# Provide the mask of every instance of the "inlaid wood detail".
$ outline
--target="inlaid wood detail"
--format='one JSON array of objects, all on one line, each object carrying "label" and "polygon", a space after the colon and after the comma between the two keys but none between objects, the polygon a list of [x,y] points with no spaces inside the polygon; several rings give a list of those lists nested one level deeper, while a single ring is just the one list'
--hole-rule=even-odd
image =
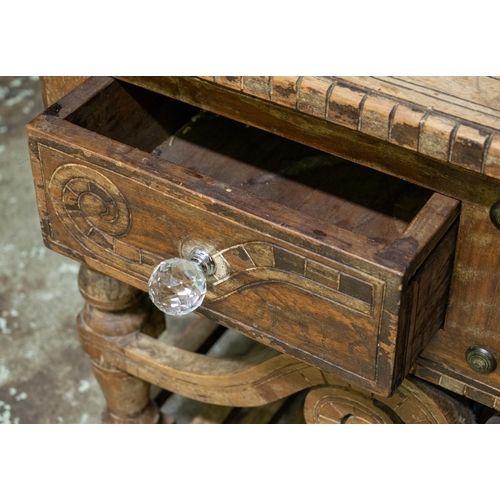
[{"label": "inlaid wood detail", "polygon": [[[500,175],[500,139],[498,119],[499,99],[498,80],[482,77],[427,78],[376,77],[250,77],[244,82],[242,77],[177,78],[150,80],[137,77],[133,82],[163,93],[185,101],[239,120],[387,172],[482,207],[471,216],[471,204],[462,211],[460,240],[446,328],[451,332],[438,331],[419,365],[419,375],[489,405],[498,405],[499,374],[477,375],[467,367],[463,354],[473,341],[488,347],[498,355],[496,285],[497,230],[490,227],[487,211],[497,198]],[[46,186],[34,157],[35,182],[44,233],[48,246],[142,287],[142,281],[135,276],[134,249],[123,245],[123,239],[114,237],[115,252],[103,254],[78,250],[78,244],[69,243],[55,226],[53,234],[45,230],[56,218],[44,201]],[[130,146],[119,144],[131,129],[143,138],[133,145],[146,142],[144,138],[154,136],[144,124],[145,114],[133,106],[129,109],[120,101],[119,112],[112,115],[119,134],[110,136],[116,143],[102,150],[118,159],[121,168]],[[47,111],[48,118],[72,112],[94,95],[95,89],[87,85],[80,88],[70,100],[63,100]],[[44,92],[48,105],[61,97],[77,82],[74,77],[45,77]],[[309,261],[305,276],[329,289],[337,289],[340,278],[338,272],[325,273],[321,265],[315,268]],[[69,139],[85,146],[80,156],[62,163],[89,159],[89,146],[71,129]],[[263,252],[257,266],[274,267],[274,255]],[[98,133],[100,113],[92,113],[94,128],[88,128]],[[50,119],[39,127],[54,137]],[[435,373],[423,368],[430,359],[434,362]],[[112,92],[102,96],[102,102],[113,103]],[[163,170],[149,160],[154,175]],[[421,317],[417,314],[407,319],[411,325]],[[130,260],[114,258],[120,252]],[[137,119],[126,122],[127,113]],[[145,268],[147,259],[142,252],[141,259]],[[141,165],[141,158],[136,154],[136,165]],[[29,144],[37,144],[37,133]],[[113,256],[112,266],[106,256]]]},{"label": "inlaid wood detail", "polygon": [[265,242],[250,242],[223,250],[215,254],[213,258],[223,257],[229,266],[224,266],[225,273],[209,285],[206,301],[210,303],[221,300],[243,288],[268,283],[269,281],[286,283],[309,291],[324,298],[371,316],[375,315],[374,308],[382,309],[383,283],[368,276],[362,278],[358,271],[356,276],[349,274],[349,269],[333,262],[330,267],[290,251],[277,245]]},{"label": "inlaid wood detail", "polygon": [[[264,242],[251,242],[222,250],[213,256],[217,259],[219,255],[225,258],[230,270],[223,278],[211,284],[206,303],[222,300],[243,287],[256,286],[272,281],[286,283],[304,289],[324,298],[373,316],[373,284],[359,278],[346,274],[347,268],[341,265],[341,270],[329,268],[315,261],[276,245]],[[117,187],[104,175],[85,165],[66,162],[55,170],[49,182],[48,192],[58,217],[77,241],[100,256],[111,251],[115,256],[142,265],[143,249],[119,240],[129,234],[132,223],[132,211],[126,199]],[[314,281],[323,267],[326,271],[326,279],[320,277],[320,284]],[[156,264],[163,257],[146,252]],[[148,261],[142,272],[148,277],[151,265]],[[382,290],[378,290],[377,296],[380,297]],[[383,307],[378,299],[377,306]],[[346,301],[343,296],[351,297]]]},{"label": "inlaid wood detail", "polygon": [[[295,334],[303,337],[301,350],[312,350],[317,358],[320,351],[310,337],[305,345],[304,340],[320,327],[319,321],[309,310],[314,307],[321,307],[327,329],[322,328],[321,355],[341,370],[356,371],[370,384],[377,379],[377,370],[383,371],[385,365],[376,361],[381,353],[384,358],[385,353],[381,347],[386,341],[380,339],[382,324],[381,320],[386,286],[385,282],[331,260],[328,267],[307,256],[301,255],[274,243],[258,241],[251,241],[214,253],[215,261],[226,260],[225,272],[215,282],[209,283],[208,292],[203,306],[209,314],[222,314],[225,322],[236,318],[246,326],[253,325],[253,331],[267,335],[281,337],[282,326],[291,310],[300,309],[305,316],[301,320],[302,328]],[[154,266],[169,255],[158,255],[132,244],[142,233],[140,228],[133,224],[137,204],[128,202],[123,193],[110,179],[116,177],[83,164],[70,162],[71,156],[41,144],[38,149],[40,158],[54,169],[49,181],[47,195],[60,221],[84,251],[125,270],[129,275],[132,271],[146,283]],[[226,312],[240,300],[239,295],[247,296],[250,292],[252,306],[230,314]],[[57,239],[61,233],[54,221],[50,226],[51,238]],[[336,351],[344,348],[346,344],[353,357],[340,356]],[[314,280],[323,268],[329,269],[325,279]],[[250,312],[255,306],[262,312]],[[364,360],[364,366],[357,362],[358,358]],[[183,255],[190,247],[186,245],[183,249]]]},{"label": "inlaid wood detail", "polygon": [[[103,257],[115,256],[119,258],[135,272],[148,273],[155,262],[159,262],[161,257],[122,240],[130,233],[132,225],[132,210],[126,198],[115,184],[103,174],[86,165],[68,162],[57,167],[48,181],[47,195],[58,217],[64,226],[80,245],[96,255]],[[42,160],[50,162],[57,158],[57,162],[74,159],[40,143],[37,151]],[[48,227],[51,236],[55,238],[51,223]]]},{"label": "inlaid wood detail", "polygon": [[[345,77],[292,76],[288,77],[199,77],[220,85],[297,110],[304,114],[321,118],[424,154],[460,167],[500,179],[500,80],[488,77]],[[239,85],[242,80],[250,84]]]},{"label": "inlaid wood detail", "polygon": [[[440,364],[421,358],[413,371],[415,375],[445,389],[474,400],[482,404],[500,411],[500,395],[499,390],[486,383],[486,376],[481,376],[481,380],[474,380],[455,371],[447,368]],[[495,385],[496,381],[492,381]]]}]

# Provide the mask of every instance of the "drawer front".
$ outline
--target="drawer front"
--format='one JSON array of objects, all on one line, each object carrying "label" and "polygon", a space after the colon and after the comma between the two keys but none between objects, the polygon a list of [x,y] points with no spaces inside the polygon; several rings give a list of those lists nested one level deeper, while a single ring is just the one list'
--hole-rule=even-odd
[{"label": "drawer front", "polygon": [[46,237],[50,244],[55,244],[67,254],[74,253],[80,261],[89,258],[112,267],[133,280],[143,290],[154,267],[165,258],[179,255],[187,257],[191,249],[198,246],[209,249],[217,264],[217,272],[209,283],[207,296],[202,308],[228,319],[234,319],[270,343],[284,340],[295,352],[305,351],[326,367],[325,361],[374,381],[380,318],[383,308],[384,282],[334,261],[325,259],[238,223],[215,210],[190,204],[171,193],[157,191],[141,181],[115,173],[116,165],[106,169],[39,143],[38,152],[46,181],[46,204],[50,214]]},{"label": "drawer front", "polygon": [[[435,229],[419,254],[419,243],[408,238],[387,249],[374,240],[363,239],[362,235],[351,235],[346,239],[342,230],[327,232],[313,220],[299,228],[294,216],[285,214],[271,204],[265,206],[257,216],[253,197],[236,196],[228,186],[64,121],[64,99],[58,116],[41,116],[29,125],[28,134],[44,239],[48,247],[145,290],[152,270],[163,259],[176,256],[187,257],[193,247],[203,247],[210,252],[217,264],[217,273],[208,281],[208,292],[200,312],[260,341],[379,394],[388,395],[401,380],[442,320],[454,251],[456,204],[445,199],[428,223]],[[406,271],[419,258],[420,264],[410,280]],[[429,291],[431,282],[437,283],[436,290]],[[74,105],[70,94],[67,106]]]}]

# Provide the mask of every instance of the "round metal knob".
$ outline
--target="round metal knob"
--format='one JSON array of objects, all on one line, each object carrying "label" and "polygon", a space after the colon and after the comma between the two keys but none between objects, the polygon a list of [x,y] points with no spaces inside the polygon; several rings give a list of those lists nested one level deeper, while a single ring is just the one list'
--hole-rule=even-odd
[{"label": "round metal knob", "polygon": [[491,222],[494,224],[497,229],[500,229],[500,202],[495,202],[497,203],[493,204],[491,208],[489,213]]},{"label": "round metal knob", "polygon": [[471,368],[477,372],[486,374],[493,372],[496,368],[496,360],[494,356],[487,350],[480,347],[475,346],[469,348],[466,353],[466,358],[467,362]]},{"label": "round metal knob", "polygon": [[188,314],[200,306],[206,294],[207,288],[206,277],[215,273],[215,264],[209,253],[202,249],[193,249],[189,255],[189,259],[175,258],[164,260],[154,269],[149,280],[149,294],[154,304],[162,311],[167,314],[176,316]]}]

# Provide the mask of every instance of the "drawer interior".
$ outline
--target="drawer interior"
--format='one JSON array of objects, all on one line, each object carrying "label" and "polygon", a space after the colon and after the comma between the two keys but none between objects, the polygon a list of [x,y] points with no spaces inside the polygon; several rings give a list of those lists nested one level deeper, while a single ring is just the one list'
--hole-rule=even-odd
[{"label": "drawer interior", "polygon": [[429,190],[267,132],[249,126],[124,82],[115,81],[65,118],[77,125],[222,182],[227,185],[226,191],[241,190],[325,222],[388,244],[399,238],[433,194]]}]

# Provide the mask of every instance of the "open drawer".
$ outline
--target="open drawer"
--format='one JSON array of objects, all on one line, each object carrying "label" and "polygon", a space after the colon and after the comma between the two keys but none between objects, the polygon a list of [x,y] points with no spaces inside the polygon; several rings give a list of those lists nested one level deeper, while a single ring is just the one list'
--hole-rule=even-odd
[{"label": "open drawer", "polygon": [[187,257],[195,246],[208,250],[216,261],[217,271],[209,281],[207,296],[199,310],[205,315],[255,339],[380,395],[390,395],[408,372],[429,340],[443,323],[456,240],[459,203],[453,199],[313,149],[112,78],[100,77],[88,80],[28,124],[29,144],[44,241],[48,247],[146,291],[151,270],[163,259],[179,256]]}]

